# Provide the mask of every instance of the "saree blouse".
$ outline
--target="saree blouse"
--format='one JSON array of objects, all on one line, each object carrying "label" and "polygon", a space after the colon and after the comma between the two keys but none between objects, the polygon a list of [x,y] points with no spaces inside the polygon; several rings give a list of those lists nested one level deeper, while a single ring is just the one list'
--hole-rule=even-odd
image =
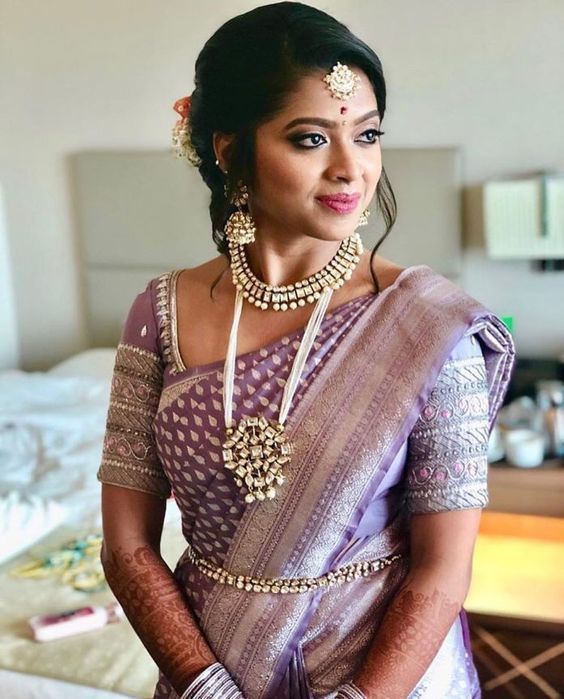
[{"label": "saree blouse", "polygon": [[[173,271],[149,282],[145,290],[136,297],[128,313],[116,355],[102,459],[98,475],[100,481],[168,498],[172,492],[183,514],[183,532],[190,537],[194,513],[205,509],[211,530],[230,528],[231,515],[245,507],[229,474],[222,467],[221,448],[223,421],[222,384],[223,360],[187,368],[180,356],[176,334],[176,281],[180,271]],[[410,513],[420,513],[482,507],[487,504],[488,395],[484,360],[479,341],[472,335],[461,338],[449,355],[409,437],[403,442],[387,475],[391,479],[388,488],[399,490]],[[269,420],[277,418],[284,385],[303,334],[303,327],[253,351],[236,356],[233,419],[262,412]],[[300,379],[292,407],[298,403],[312,377],[370,304],[378,303],[379,296],[370,294],[357,297],[326,313]],[[200,541],[209,555],[219,547],[214,532],[213,541]],[[360,528],[365,529],[374,516],[369,507]],[[214,479],[213,498],[207,484]]]}]

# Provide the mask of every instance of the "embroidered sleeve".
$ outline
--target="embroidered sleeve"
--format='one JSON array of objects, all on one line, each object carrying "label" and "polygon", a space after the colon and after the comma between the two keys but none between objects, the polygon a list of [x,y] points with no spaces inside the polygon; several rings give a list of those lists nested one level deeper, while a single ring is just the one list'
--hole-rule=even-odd
[{"label": "embroidered sleeve", "polygon": [[413,513],[425,513],[470,508],[483,508],[488,502],[487,486],[488,412],[488,385],[484,358],[478,341],[473,337],[463,337],[442,367],[435,385],[408,439],[408,448],[406,460],[406,499],[409,510]]},{"label": "embroidered sleeve", "polygon": [[128,314],[117,350],[113,374],[101,462],[97,478],[102,482],[142,491],[166,498],[170,495],[171,489],[157,454],[153,424],[160,398],[163,379],[163,370],[152,298],[152,281],[144,291],[137,296]]}]

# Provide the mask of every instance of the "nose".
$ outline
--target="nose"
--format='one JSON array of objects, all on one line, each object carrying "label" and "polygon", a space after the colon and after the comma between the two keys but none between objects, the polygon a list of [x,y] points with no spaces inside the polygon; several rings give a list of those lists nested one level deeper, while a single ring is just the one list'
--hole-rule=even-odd
[{"label": "nose", "polygon": [[360,179],[362,172],[362,167],[358,153],[354,153],[354,146],[349,146],[344,143],[333,142],[331,145],[327,174],[330,179],[351,182]]}]

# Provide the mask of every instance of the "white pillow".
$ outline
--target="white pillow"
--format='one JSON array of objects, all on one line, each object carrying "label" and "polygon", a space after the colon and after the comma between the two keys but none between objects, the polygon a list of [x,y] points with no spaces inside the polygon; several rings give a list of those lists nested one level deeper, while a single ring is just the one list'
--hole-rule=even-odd
[{"label": "white pillow", "polygon": [[64,520],[66,511],[64,507],[55,501],[46,501],[39,497],[30,495],[23,496],[15,490],[0,498],[0,564],[21,553],[58,527]]},{"label": "white pillow", "polygon": [[116,348],[98,348],[84,351],[77,354],[66,359],[52,367],[47,373],[58,376],[73,377],[77,376],[98,379],[104,379],[110,383],[114,365],[116,353]]}]

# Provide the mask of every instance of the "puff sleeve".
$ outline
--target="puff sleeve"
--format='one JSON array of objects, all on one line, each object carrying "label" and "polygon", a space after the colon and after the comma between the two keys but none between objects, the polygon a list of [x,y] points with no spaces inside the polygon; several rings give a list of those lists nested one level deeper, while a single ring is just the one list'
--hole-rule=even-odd
[{"label": "puff sleeve", "polygon": [[169,497],[171,489],[157,454],[153,424],[160,398],[163,381],[163,363],[159,346],[158,327],[153,305],[153,294],[154,281],[150,281],[143,292],[136,297],[126,318],[117,350],[113,372],[101,463],[97,476],[99,481],[145,492],[164,498]]},{"label": "puff sleeve", "polygon": [[489,398],[485,361],[479,341],[472,335],[462,337],[447,359],[408,439],[406,462],[406,478],[405,495],[408,510],[412,513],[427,513],[470,508],[482,508],[488,503],[487,480],[488,463],[487,456],[489,434],[488,423]]}]

